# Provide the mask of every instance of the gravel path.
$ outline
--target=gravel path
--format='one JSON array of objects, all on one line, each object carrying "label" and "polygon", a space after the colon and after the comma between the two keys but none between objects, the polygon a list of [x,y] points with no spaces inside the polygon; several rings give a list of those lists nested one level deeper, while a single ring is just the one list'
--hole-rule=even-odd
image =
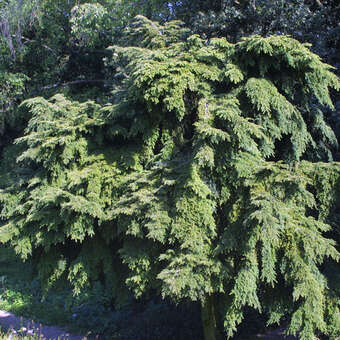
[{"label": "gravel path", "polygon": [[30,321],[30,320],[15,316],[14,314],[4,311],[0,310],[0,323],[1,327],[7,329],[11,329],[17,333],[20,329],[23,334],[31,335],[35,334],[43,338],[56,340],[54,339],[62,340],[66,339],[71,340],[83,340],[81,339],[95,340],[88,337],[88,338],[78,335],[71,334],[62,329],[58,327],[52,326],[42,326],[41,324]]},{"label": "gravel path", "polygon": [[264,334],[259,334],[257,335],[257,339],[266,340],[298,340],[296,337],[292,336],[285,336],[284,331],[285,331],[284,328],[278,328],[276,329],[270,330],[268,331]]},{"label": "gravel path", "polygon": [[[42,325],[20,317],[18,317],[11,313],[4,311],[0,310],[0,324],[2,328],[8,329],[12,329],[16,331],[22,329],[24,334],[36,334],[40,336],[45,339],[62,340],[86,340],[95,340],[95,338],[89,337],[85,337],[77,335],[71,334],[62,329],[58,327],[52,326],[42,326]],[[295,337],[291,336],[284,336],[284,328],[276,328],[278,329],[269,330],[264,334],[258,334],[255,339],[264,340],[299,340]]]}]

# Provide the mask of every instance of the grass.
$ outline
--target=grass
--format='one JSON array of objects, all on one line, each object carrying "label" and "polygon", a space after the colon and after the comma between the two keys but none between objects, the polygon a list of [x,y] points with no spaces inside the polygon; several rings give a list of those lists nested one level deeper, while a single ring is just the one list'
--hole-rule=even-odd
[{"label": "grass", "polygon": [[[16,331],[10,330],[6,331],[0,331],[0,340],[52,340],[50,339],[43,338],[38,334],[31,334],[25,335],[25,331],[23,330]],[[63,340],[66,338],[64,337],[59,337],[56,339],[52,339],[55,340],[59,340],[57,339]],[[87,338],[88,337],[84,337],[83,340],[86,340]]]},{"label": "grass", "polygon": [[40,284],[38,279],[33,277],[31,263],[22,263],[10,249],[0,246],[0,309],[2,309],[27,318],[34,318],[45,324],[50,324],[67,325],[69,316],[65,312],[66,295],[51,294],[44,299],[41,290]]},{"label": "grass", "polygon": [[14,334],[10,332],[6,332],[8,333],[0,333],[0,340],[35,340],[41,340],[37,335],[35,336],[23,336],[19,334],[19,335]]}]

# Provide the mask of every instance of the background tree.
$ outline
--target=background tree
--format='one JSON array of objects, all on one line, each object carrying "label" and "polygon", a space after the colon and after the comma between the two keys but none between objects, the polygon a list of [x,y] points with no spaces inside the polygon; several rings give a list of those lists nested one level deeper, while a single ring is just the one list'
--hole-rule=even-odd
[{"label": "background tree", "polygon": [[33,255],[38,261],[40,276],[48,288],[58,279],[69,278],[77,293],[93,281],[104,277],[113,287],[113,297],[123,301],[125,285],[138,297],[158,294],[176,301],[194,300],[202,303],[202,319],[206,339],[217,339],[223,329],[229,337],[233,335],[247,306],[268,313],[270,323],[279,322],[286,313],[290,319],[289,334],[298,334],[302,340],[316,339],[320,332],[335,340],[338,335],[339,297],[336,284],[338,272],[334,263],[340,258],[337,248],[338,226],[332,219],[339,206],[340,165],[330,159],[337,140],[325,119],[326,107],[333,108],[328,89],[339,90],[339,80],[321,60],[304,45],[286,36],[248,37],[235,44],[223,38],[205,40],[188,32],[180,21],[168,21],[163,26],[140,15],[122,38],[123,43],[110,48],[102,67],[113,90],[106,103],[87,101],[79,102],[59,94],[48,100],[40,97],[24,101],[20,113],[29,119],[23,134],[4,149],[0,168],[1,240],[10,244],[24,259]]}]

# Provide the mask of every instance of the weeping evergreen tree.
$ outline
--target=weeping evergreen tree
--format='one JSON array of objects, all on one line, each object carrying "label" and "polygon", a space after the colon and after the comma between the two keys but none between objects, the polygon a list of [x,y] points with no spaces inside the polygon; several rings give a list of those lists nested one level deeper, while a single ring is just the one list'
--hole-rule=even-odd
[{"label": "weeping evergreen tree", "polygon": [[103,107],[93,102],[77,103],[58,94],[50,99],[34,98],[22,103],[22,111],[31,114],[24,135],[4,150],[0,168],[1,240],[11,245],[24,259],[33,256],[37,259],[40,275],[48,288],[58,279],[70,279],[77,293],[92,281],[103,277],[113,288],[113,297],[122,302],[126,287],[138,297],[157,293],[176,302],[186,300],[201,301],[204,338],[211,340],[232,336],[242,321],[247,306],[268,314],[268,324],[279,323],[284,316],[289,318],[288,333],[298,335],[301,340],[317,339],[321,333],[335,340],[339,337],[340,312],[338,259],[339,221],[336,217],[340,206],[340,164],[332,161],[332,153],[338,142],[325,120],[326,107],[333,109],[329,89],[339,90],[340,84],[330,67],[304,45],[287,36],[248,37],[233,45],[223,38],[205,41],[195,35],[188,37],[188,32],[178,20],[161,25],[139,16],[127,34],[126,47],[111,47],[112,56],[105,60],[108,80],[113,86],[111,102]]}]

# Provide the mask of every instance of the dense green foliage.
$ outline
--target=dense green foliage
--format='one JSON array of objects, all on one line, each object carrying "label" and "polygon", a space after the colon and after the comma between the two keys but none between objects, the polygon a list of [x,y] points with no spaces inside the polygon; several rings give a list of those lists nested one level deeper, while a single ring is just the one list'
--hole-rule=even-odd
[{"label": "dense green foliage", "polygon": [[[297,32],[307,20],[311,28],[320,12],[328,10],[298,0],[284,6],[282,2],[241,2],[219,1],[208,7],[201,1],[176,4],[156,1],[137,6],[133,1],[93,3],[45,0],[32,7],[20,6],[21,2],[13,1],[23,23],[29,19],[32,27],[26,32],[16,32],[11,35],[25,34],[15,44],[4,35],[0,46],[4,51],[0,68],[0,131],[4,142],[0,143],[0,240],[8,244],[24,259],[33,258],[45,289],[51,288],[59,280],[69,280],[78,294],[98,280],[105,286],[117,305],[123,305],[133,293],[137,297],[162,296],[176,302],[199,301],[202,305],[202,316],[206,339],[218,338],[217,329],[223,329],[230,338],[242,320],[245,308],[250,307],[268,315],[268,323],[279,323],[284,316],[289,316],[289,334],[298,334],[301,340],[317,339],[320,333],[336,340],[340,332],[339,247],[340,164],[333,161],[338,141],[328,122],[332,121],[332,97],[340,88],[340,83],[332,68],[310,51],[311,47],[281,33],[281,27]],[[234,22],[238,18],[249,17],[252,10],[255,18],[249,25]],[[11,29],[9,13],[2,9],[1,20]],[[280,12],[287,19],[293,11],[295,27],[278,17]],[[217,14],[218,18],[213,28],[209,23]],[[224,26],[231,14],[235,20]],[[252,33],[263,34],[241,38]],[[235,33],[230,27],[241,28]],[[158,17],[160,22],[150,20]]]},{"label": "dense green foliage", "polygon": [[[155,297],[149,301],[141,301],[137,302],[132,300],[122,308],[116,309],[112,306],[109,292],[101,283],[97,282],[77,296],[73,296],[71,286],[65,283],[52,290],[45,296],[41,289],[39,279],[35,276],[31,266],[27,261],[23,263],[15,254],[13,250],[2,246],[0,250],[0,290],[1,296],[0,309],[8,311],[24,317],[27,321],[20,320],[20,327],[32,328],[32,319],[44,325],[57,325],[74,334],[97,335],[104,339],[127,340],[131,339],[146,340],[157,340],[161,338],[166,340],[179,339],[202,339],[202,330],[196,325],[199,321],[199,306],[193,303],[176,306]],[[250,331],[241,330],[241,335],[239,339],[245,340],[244,334],[254,335]],[[14,328],[19,332],[20,328]]]}]

